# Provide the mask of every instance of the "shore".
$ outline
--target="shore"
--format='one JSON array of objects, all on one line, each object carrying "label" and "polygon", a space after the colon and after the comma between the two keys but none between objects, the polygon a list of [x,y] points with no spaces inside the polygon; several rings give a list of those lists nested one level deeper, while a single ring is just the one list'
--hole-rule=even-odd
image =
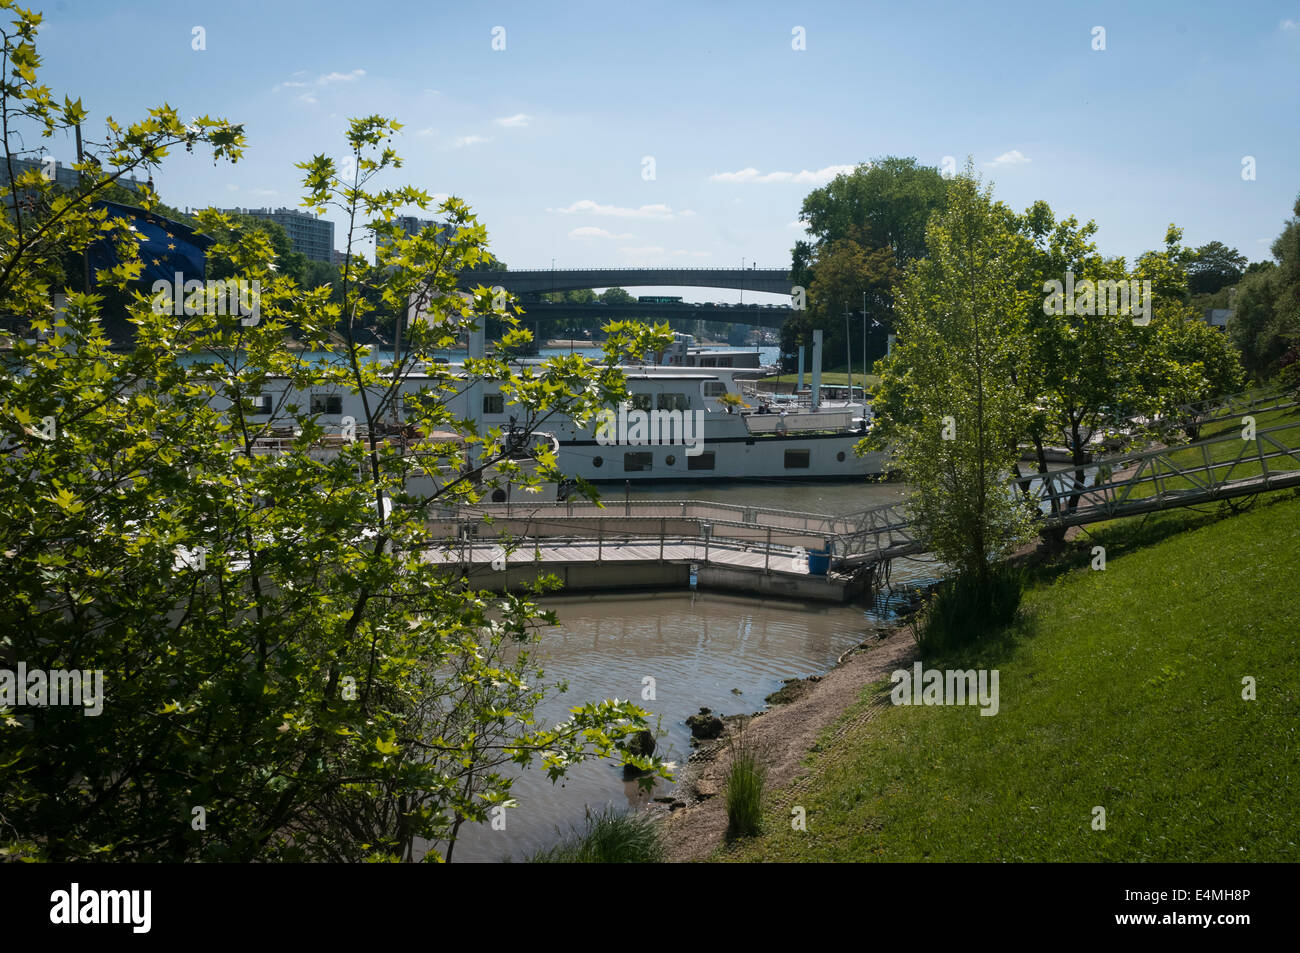
[{"label": "shore", "polygon": [[[907,626],[884,630],[845,653],[828,673],[788,681],[784,687],[769,697],[770,708],[750,715],[724,717],[725,731],[719,739],[702,742],[688,763],[678,769],[677,799],[687,806],[669,810],[662,819],[662,833],[668,862],[702,861],[723,844],[728,821],[722,783],[729,763],[729,738],[742,728],[759,751],[767,771],[766,789],[781,792],[783,800],[797,797],[805,759],[823,733],[860,699],[867,686],[886,678],[894,669],[910,667],[918,652]],[[861,716],[839,727],[837,735],[873,718],[879,708],[873,705],[863,710]]]}]

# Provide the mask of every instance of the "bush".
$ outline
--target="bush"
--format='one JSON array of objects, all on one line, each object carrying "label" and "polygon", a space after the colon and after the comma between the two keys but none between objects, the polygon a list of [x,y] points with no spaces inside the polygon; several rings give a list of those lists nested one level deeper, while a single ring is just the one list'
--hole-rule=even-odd
[{"label": "bush", "polygon": [[924,656],[930,657],[973,644],[1006,627],[1016,617],[1025,585],[1023,570],[1011,567],[998,567],[982,586],[974,577],[961,576],[943,583],[928,596],[912,620],[913,633]]},{"label": "bush", "polygon": [[730,745],[731,760],[724,782],[724,794],[728,817],[727,839],[731,840],[742,836],[755,836],[761,832],[762,823],[762,799],[766,776],[766,770],[759,758],[759,753],[746,736],[742,727],[735,734]]},{"label": "bush", "polygon": [[662,863],[664,851],[657,828],[648,815],[636,813],[619,813],[610,805],[601,811],[594,814],[588,809],[586,816],[587,829],[583,832],[577,832],[557,845],[537,852],[530,859],[534,863]]}]

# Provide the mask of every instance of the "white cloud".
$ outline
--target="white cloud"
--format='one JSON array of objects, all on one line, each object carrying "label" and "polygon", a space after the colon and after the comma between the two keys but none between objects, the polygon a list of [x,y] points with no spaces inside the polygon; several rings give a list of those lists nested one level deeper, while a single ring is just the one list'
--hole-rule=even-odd
[{"label": "white cloud", "polygon": [[708,178],[713,181],[737,184],[757,183],[761,184],[780,183],[808,184],[821,185],[827,183],[838,175],[851,173],[856,167],[842,164],[828,166],[815,171],[803,170],[797,173],[785,171],[777,171],[762,173],[756,168],[750,167],[734,172],[715,173]]},{"label": "white cloud", "polygon": [[[366,70],[358,68],[348,73],[332,72],[320,75],[315,80],[290,80],[278,84],[273,88],[273,92],[278,92],[282,89],[305,89],[320,88],[338,83],[355,81],[365,76]],[[305,94],[297,98],[314,103],[314,99]],[[304,71],[298,71],[291,75],[298,76],[304,75]]]},{"label": "white cloud", "polygon": [[1300,29],[1300,21],[1288,19],[1281,22],[1281,30],[1287,31]]},{"label": "white cloud", "polygon": [[452,148],[461,148],[474,145],[486,143],[492,141],[490,137],[483,137],[475,135],[470,135],[457,138],[452,143]]},{"label": "white cloud", "polygon": [[986,167],[993,168],[999,168],[1028,163],[1032,161],[1018,150],[1014,149],[1004,153],[990,162],[983,163]]},{"label": "white cloud", "polygon": [[432,127],[427,127],[420,130],[415,134],[419,137],[430,137],[436,134],[436,130]]},{"label": "white cloud", "polygon": [[675,214],[669,205],[653,204],[632,208],[609,205],[602,205],[592,200],[579,200],[566,207],[560,208],[548,208],[547,211],[564,214],[588,214],[613,217],[670,220],[679,215],[684,218],[695,214],[690,209]]},{"label": "white cloud", "polygon": [[493,121],[500,126],[511,128],[520,127],[525,127],[529,124],[531,117],[523,113],[519,113],[512,116],[500,118]]},{"label": "white cloud", "polygon": [[637,237],[629,233],[615,234],[595,226],[583,226],[571,230],[567,236],[571,238],[597,238],[619,240],[630,240]]},{"label": "white cloud", "polygon": [[796,229],[803,230],[807,230],[807,223],[797,220],[787,223],[786,227]]}]

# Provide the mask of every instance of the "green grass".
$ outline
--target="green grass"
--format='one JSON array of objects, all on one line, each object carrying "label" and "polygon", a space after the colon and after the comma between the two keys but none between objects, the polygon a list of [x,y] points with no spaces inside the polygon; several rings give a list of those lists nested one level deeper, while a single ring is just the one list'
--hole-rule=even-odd
[{"label": "green grass", "polygon": [[[1001,711],[990,718],[973,706],[893,707],[837,739],[829,731],[809,760],[810,781],[797,802],[770,796],[764,836],[720,851],[719,859],[781,861],[1300,861],[1300,675],[1300,597],[1300,497],[1287,492],[1234,517],[1182,512],[1116,522],[1097,531],[1073,553],[1073,569],[1041,571],[1026,593],[1021,621],[981,653],[926,664],[936,668],[998,668]],[[1106,571],[1090,571],[1091,546],[1106,545]],[[793,802],[807,809],[807,832],[790,829]],[[1243,701],[1243,675],[1256,678],[1258,700]],[[1096,805],[1106,808],[1106,830],[1091,829]],[[867,692],[848,720],[889,685],[884,682]]]},{"label": "green grass", "polygon": [[645,814],[621,813],[610,807],[598,813],[588,813],[586,830],[575,833],[553,847],[538,852],[529,859],[534,863],[656,863],[663,860],[664,852],[657,828]]}]

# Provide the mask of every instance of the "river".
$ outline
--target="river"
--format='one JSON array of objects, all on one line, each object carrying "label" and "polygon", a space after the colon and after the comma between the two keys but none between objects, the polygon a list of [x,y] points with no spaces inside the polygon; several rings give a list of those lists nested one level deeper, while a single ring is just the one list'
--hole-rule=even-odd
[{"label": "river", "polygon": [[[569,705],[607,698],[630,698],[652,712],[652,724],[658,728],[659,755],[683,765],[692,750],[684,719],[704,705],[723,715],[762,710],[766,696],[780,687],[784,679],[824,672],[847,650],[890,621],[889,606],[847,606],[738,597],[716,592],[671,592],[558,596],[545,600],[561,623],[545,633],[540,649],[548,683],[567,680],[569,693],[549,698],[538,710],[548,724],[565,719]],[[672,785],[663,783],[647,796],[607,761],[578,765],[564,782],[554,785],[537,769],[518,772],[512,794],[519,806],[506,812],[504,831],[482,825],[462,830],[453,860],[482,862],[525,858],[583,825],[586,809],[598,810],[610,804],[621,810],[644,805],[650,797],[671,793]],[[695,499],[841,514],[899,498],[900,486],[854,482],[793,484],[700,484],[632,489],[632,499]],[[924,561],[898,561],[892,581],[933,579],[935,569]],[[646,677],[654,679],[654,700],[642,699]],[[623,499],[622,489],[605,497]]]}]

